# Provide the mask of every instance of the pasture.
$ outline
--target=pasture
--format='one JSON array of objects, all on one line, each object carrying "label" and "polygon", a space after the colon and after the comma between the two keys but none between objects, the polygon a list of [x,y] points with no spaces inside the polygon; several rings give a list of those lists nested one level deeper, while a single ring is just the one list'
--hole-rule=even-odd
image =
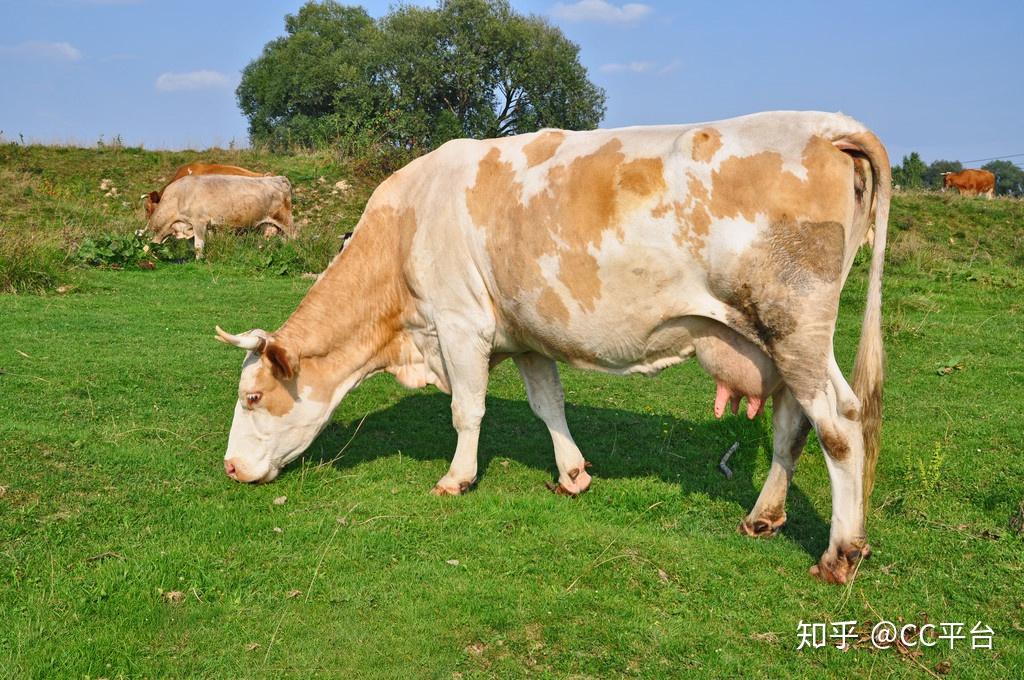
[{"label": "pasture", "polygon": [[[458,499],[428,496],[455,448],[447,397],[432,389],[409,392],[388,376],[373,377],[347,398],[309,452],[268,486],[240,486],[223,475],[222,460],[236,392],[241,353],[213,341],[214,323],[234,332],[281,325],[312,283],[299,275],[322,268],[355,221],[375,181],[351,161],[324,155],[281,156],[253,151],[211,151],[198,157],[287,174],[296,186],[296,221],[306,232],[294,244],[219,234],[209,240],[206,263],[158,263],[154,270],[79,267],[74,254],[84,239],[141,227],[137,197],[194,155],[113,148],[90,150],[5,145],[0,154],[0,356],[0,676],[13,677],[740,677],[1016,677],[1024,666],[1024,538],[1009,527],[1024,502],[1021,339],[1024,328],[1024,202],[921,194],[897,195],[891,222],[883,320],[888,355],[883,446],[867,529],[874,552],[850,587],[824,586],[806,574],[827,544],[830,502],[827,471],[813,433],[794,479],[786,526],[775,539],[757,541],[736,533],[768,470],[772,448],[769,419],[712,418],[713,382],[693,361],[652,378],[620,378],[563,368],[568,421],[596,479],[590,491],[575,500],[548,492],[555,470],[550,438],[528,407],[519,375],[509,361],[493,371],[481,440],[481,475],[476,489]],[[918,625],[963,622],[967,639],[925,648],[798,649],[798,623],[856,620],[859,633],[881,619]],[[840,364],[849,371],[859,330],[867,266],[864,252],[846,284],[836,342]],[[971,649],[970,629],[979,621],[993,629],[992,649]],[[731,480],[718,471],[719,458],[735,442]],[[97,187],[110,178],[122,196],[108,197]]]}]

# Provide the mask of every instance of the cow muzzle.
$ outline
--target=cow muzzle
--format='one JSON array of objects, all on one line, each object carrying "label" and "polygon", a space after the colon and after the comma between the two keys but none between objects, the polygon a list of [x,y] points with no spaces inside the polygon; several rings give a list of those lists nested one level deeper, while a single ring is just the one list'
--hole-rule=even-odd
[{"label": "cow muzzle", "polygon": [[266,483],[272,481],[277,477],[279,470],[272,466],[264,468],[263,466],[251,466],[244,461],[237,458],[226,458],[224,461],[224,469],[227,476],[236,481],[244,483]]}]

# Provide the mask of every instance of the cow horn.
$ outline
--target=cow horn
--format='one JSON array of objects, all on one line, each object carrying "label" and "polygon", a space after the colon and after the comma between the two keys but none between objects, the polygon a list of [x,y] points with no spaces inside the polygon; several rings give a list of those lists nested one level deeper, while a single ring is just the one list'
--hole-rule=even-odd
[{"label": "cow horn", "polygon": [[215,326],[217,334],[216,339],[224,343],[232,345],[249,351],[253,351],[257,353],[262,353],[266,347],[268,341],[265,332],[257,329],[238,335],[228,333],[218,326]]}]

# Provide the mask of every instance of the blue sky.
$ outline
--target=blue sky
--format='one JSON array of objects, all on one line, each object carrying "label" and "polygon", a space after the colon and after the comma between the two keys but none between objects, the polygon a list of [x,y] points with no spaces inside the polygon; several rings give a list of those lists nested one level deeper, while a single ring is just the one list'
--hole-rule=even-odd
[{"label": "blue sky", "polygon": [[[915,149],[928,161],[940,158],[967,160],[1024,153],[1024,2],[921,1],[844,3],[806,2],[697,2],[597,0],[511,0],[520,12],[545,15],[581,47],[581,57],[593,80],[608,91],[608,111],[603,126],[703,121],[769,109],[841,110],[865,122],[882,137],[895,161]],[[120,134],[125,142],[153,148],[197,148],[246,140],[246,125],[233,94],[241,69],[261,52],[264,43],[283,33],[283,17],[300,7],[300,1],[177,0],[173,2],[146,0],[0,0],[0,92],[4,92],[0,123],[4,138],[88,144]],[[376,17],[386,12],[392,1],[368,0],[360,3]]]}]

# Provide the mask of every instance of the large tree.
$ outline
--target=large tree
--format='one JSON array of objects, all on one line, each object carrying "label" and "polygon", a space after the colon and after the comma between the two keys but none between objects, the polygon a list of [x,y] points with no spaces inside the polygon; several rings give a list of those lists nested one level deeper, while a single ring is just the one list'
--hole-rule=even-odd
[{"label": "large tree", "polygon": [[344,6],[328,0],[305,4],[296,15],[286,16],[286,35],[267,44],[261,56],[247,66],[237,91],[240,107],[248,118],[252,141],[316,145],[341,141],[375,142],[410,151],[427,150],[455,137],[492,137],[531,131],[543,127],[593,129],[604,115],[604,91],[590,82],[578,58],[579,48],[543,19],[516,13],[505,0],[442,0],[435,9],[401,6],[376,22],[362,8]]}]

